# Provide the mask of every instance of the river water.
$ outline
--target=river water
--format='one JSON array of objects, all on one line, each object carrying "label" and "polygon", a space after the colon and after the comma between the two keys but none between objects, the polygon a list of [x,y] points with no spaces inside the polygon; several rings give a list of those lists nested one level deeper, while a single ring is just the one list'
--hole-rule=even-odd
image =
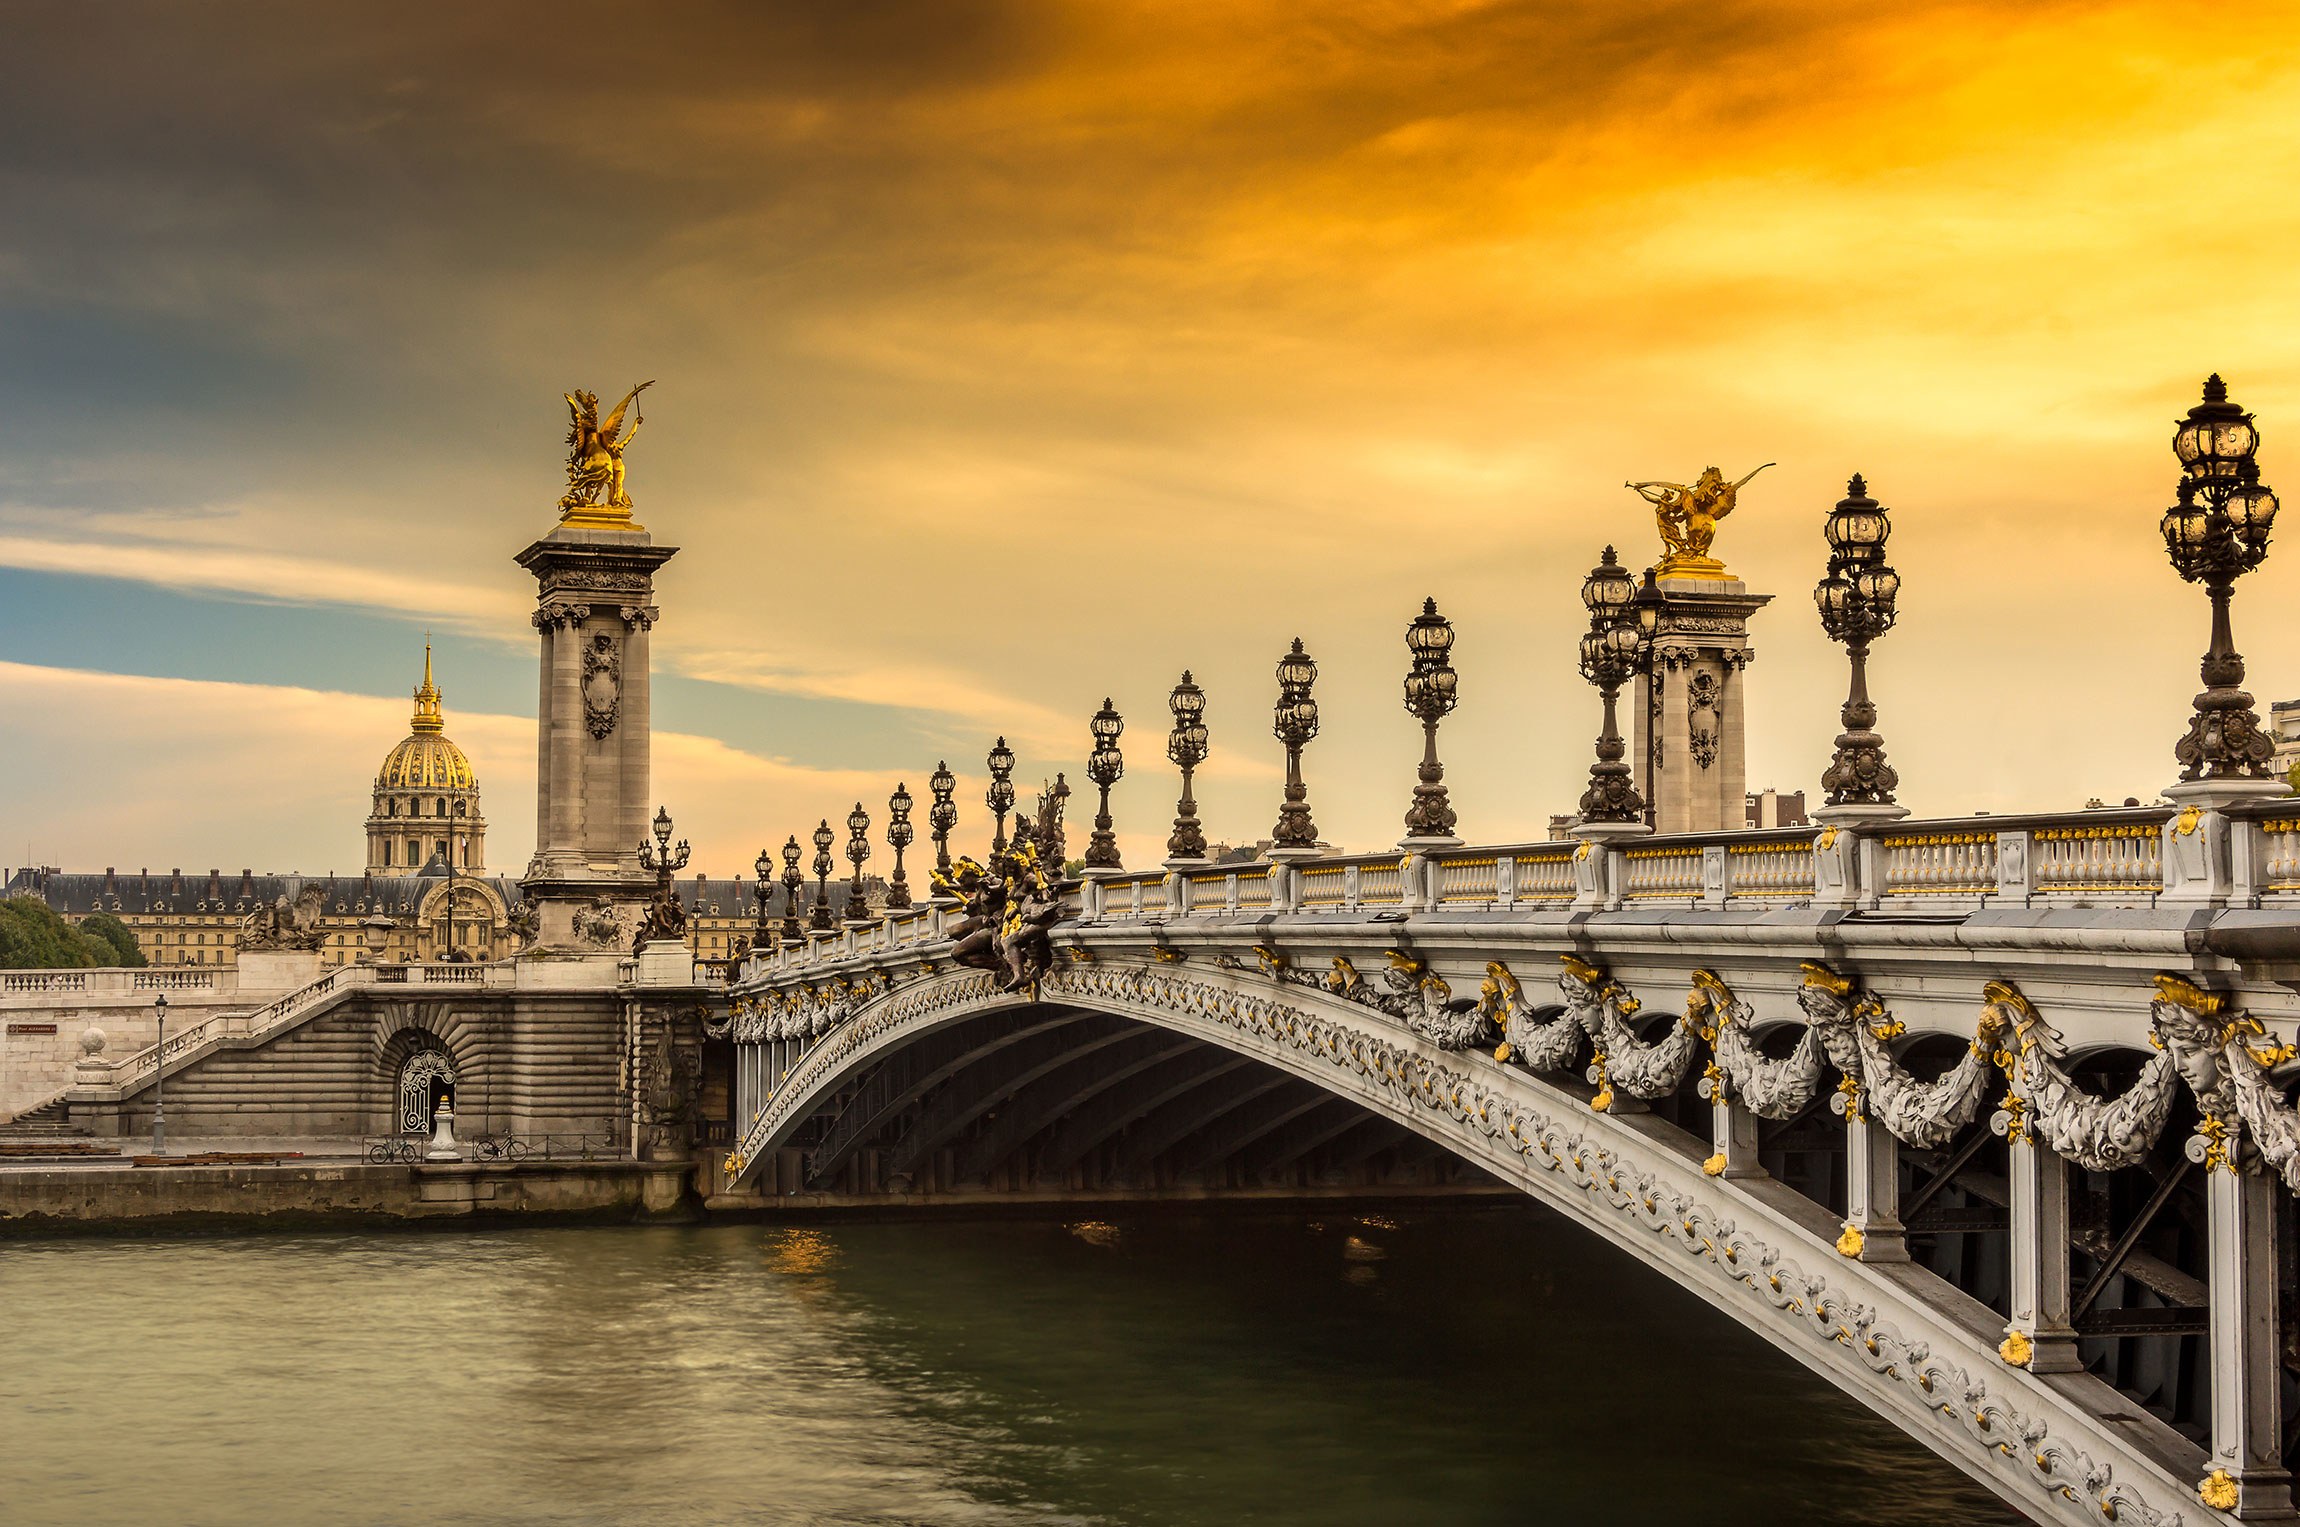
[{"label": "river water", "polygon": [[1487,1523],[1922,1524],[2017,1521],[1979,1487],[1690,1295],[1531,1203],[1481,1210],[1131,1216],[1104,1220],[987,1219],[774,1226],[534,1229],[0,1243],[0,1519],[10,1523],[731,1523],[914,1524]]}]

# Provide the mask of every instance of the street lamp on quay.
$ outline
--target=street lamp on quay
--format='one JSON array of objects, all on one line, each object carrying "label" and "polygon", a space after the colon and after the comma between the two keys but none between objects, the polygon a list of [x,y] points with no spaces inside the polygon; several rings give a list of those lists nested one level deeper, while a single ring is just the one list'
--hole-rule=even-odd
[{"label": "street lamp on quay", "polygon": [[1015,804],[1016,794],[1011,777],[1017,759],[1001,735],[987,756],[991,782],[986,795],[986,804],[994,815],[994,835],[990,851],[994,859],[1004,854],[1007,848],[1006,817]]},{"label": "street lamp on quay", "polygon": [[1634,784],[1617,724],[1617,700],[1621,685],[1635,672],[1645,643],[1659,623],[1660,599],[1646,599],[1607,545],[1602,562],[1585,577],[1581,598],[1590,615],[1590,629],[1580,640],[1580,671],[1601,692],[1604,720],[1588,785],[1578,805],[1584,823],[1644,825],[1645,806]]},{"label": "street lamp on quay", "polygon": [[1283,803],[1273,833],[1273,845],[1280,850],[1313,849],[1318,835],[1308,806],[1300,765],[1302,749],[1318,734],[1319,717],[1313,689],[1318,669],[1298,636],[1275,668],[1280,690],[1273,712],[1273,734],[1286,748],[1287,764]]},{"label": "street lamp on quay", "polygon": [[796,945],[805,935],[800,916],[804,879],[800,866],[803,850],[796,835],[792,835],[781,850],[784,869],[781,880],[785,895],[785,909],[782,921],[783,938]]},{"label": "street lamp on quay", "polygon": [[165,1155],[164,1092],[165,1046],[165,1023],[169,1004],[165,993],[156,995],[154,1007],[157,1029],[154,1053],[154,1112],[152,1130],[152,1153],[156,1156]]},{"label": "street lamp on quay", "polygon": [[873,921],[865,904],[863,865],[872,852],[868,837],[870,818],[858,800],[846,820],[850,838],[845,851],[853,866],[846,920],[850,925],[864,925]]},{"label": "street lamp on quay", "polygon": [[936,849],[936,869],[947,874],[952,866],[948,850],[949,836],[957,822],[957,809],[953,798],[956,782],[945,761],[938,761],[936,769],[930,777],[929,786],[932,802],[930,806],[929,820]]},{"label": "street lamp on quay", "polygon": [[1404,707],[1423,724],[1425,746],[1411,805],[1405,817],[1406,841],[1459,842],[1455,834],[1456,815],[1449,803],[1437,750],[1437,724],[1457,703],[1458,672],[1448,662],[1456,634],[1448,621],[1439,614],[1433,597],[1426,599],[1423,611],[1410,625],[1406,637],[1412,664],[1404,683]]},{"label": "street lamp on quay", "polygon": [[1847,496],[1832,509],[1824,530],[1831,549],[1826,575],[1816,584],[1815,599],[1826,634],[1847,648],[1851,679],[1832,762],[1822,777],[1827,806],[1841,817],[1896,818],[1907,813],[1894,802],[1897,773],[1886,761],[1881,737],[1874,729],[1878,713],[1866,687],[1866,662],[1871,644],[1891,629],[1897,617],[1898,574],[1883,560],[1890,527],[1888,511],[1868,494],[1863,476],[1855,474],[1848,483]]},{"label": "street lamp on quay", "polygon": [[837,836],[825,817],[811,836],[815,851],[812,866],[818,880],[818,890],[809,925],[812,930],[829,931],[834,927],[827,887],[828,876],[834,867],[831,850]]},{"label": "street lamp on quay", "polygon": [[1203,862],[1207,856],[1207,844],[1197,816],[1193,792],[1193,769],[1207,758],[1209,746],[1208,731],[1203,719],[1207,702],[1203,689],[1194,682],[1188,669],[1168,697],[1174,724],[1167,743],[1167,757],[1181,769],[1182,789],[1166,853],[1171,861]]},{"label": "street lamp on quay", "polygon": [[906,909],[912,905],[904,864],[904,852],[914,840],[914,829],[909,818],[915,801],[907,790],[907,782],[899,782],[889,801],[889,820],[886,839],[894,852],[894,867],[888,891],[887,905],[890,910]]},{"label": "street lamp on quay", "polygon": [[2204,583],[2212,606],[2211,638],[2199,672],[2205,687],[2196,697],[2189,729],[2174,750],[2181,767],[2180,783],[2166,792],[2175,798],[2217,803],[2286,793],[2287,786],[2272,777],[2273,740],[2263,732],[2250,695],[2242,689],[2246,665],[2232,643],[2230,611],[2234,582],[2265,559],[2279,502],[2261,479],[2255,456],[2259,436],[2252,416],[2230,400],[2223,379],[2215,373],[2205,382],[2202,401],[2177,424],[2173,445],[2184,471],[2175,502],[2159,522],[2171,563],[2184,581]]},{"label": "street lamp on quay", "polygon": [[1110,788],[1123,776],[1123,759],[1118,743],[1125,723],[1107,696],[1103,707],[1090,720],[1090,730],[1094,743],[1087,766],[1088,777],[1099,789],[1099,804],[1084,863],[1088,869],[1117,871],[1123,866],[1115,840],[1109,806]]}]

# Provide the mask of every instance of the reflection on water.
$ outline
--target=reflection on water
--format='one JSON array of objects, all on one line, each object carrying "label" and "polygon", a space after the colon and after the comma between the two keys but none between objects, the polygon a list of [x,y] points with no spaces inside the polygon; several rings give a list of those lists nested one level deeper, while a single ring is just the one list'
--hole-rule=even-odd
[{"label": "reflection on water", "polygon": [[577,1229],[0,1244],[0,1514],[11,1524],[83,1522],[990,1523],[1922,1523],[2013,1520],[1991,1497],[1693,1298],[1532,1205],[1490,1211],[1338,1217],[1149,1214],[1112,1221],[979,1220],[784,1227]]}]

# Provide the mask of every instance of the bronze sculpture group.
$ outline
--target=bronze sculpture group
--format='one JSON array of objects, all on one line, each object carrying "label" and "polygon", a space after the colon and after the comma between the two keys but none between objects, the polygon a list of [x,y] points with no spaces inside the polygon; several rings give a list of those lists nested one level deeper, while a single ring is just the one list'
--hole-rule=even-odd
[{"label": "bronze sculpture group", "polygon": [[1053,967],[1052,927],[1063,917],[1062,833],[1060,819],[1063,793],[1050,789],[1041,798],[1036,821],[1018,816],[1012,845],[992,855],[987,867],[968,856],[955,860],[947,872],[936,868],[931,877],[937,894],[960,901],[963,918],[950,929],[954,963],[1003,975],[1001,990],[1012,992],[1030,989]]}]

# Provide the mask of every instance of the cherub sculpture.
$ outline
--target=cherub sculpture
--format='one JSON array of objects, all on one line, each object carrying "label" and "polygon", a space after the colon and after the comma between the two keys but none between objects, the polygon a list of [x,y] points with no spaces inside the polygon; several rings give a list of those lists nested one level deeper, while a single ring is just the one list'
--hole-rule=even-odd
[{"label": "cherub sculpture", "polygon": [[613,509],[628,509],[632,505],[626,489],[623,454],[643,423],[643,412],[634,412],[629,434],[622,433],[625,413],[653,381],[636,384],[601,422],[596,394],[580,390],[564,395],[571,414],[567,468],[568,490],[558,503],[563,512],[601,506]]},{"label": "cherub sculpture", "polygon": [[1728,484],[1715,466],[1705,468],[1692,485],[1655,481],[1624,484],[1656,507],[1657,526],[1668,553],[1656,571],[1721,571],[1721,565],[1710,555],[1718,523],[1736,508],[1738,490],[1773,463],[1766,463],[1737,481]]}]

